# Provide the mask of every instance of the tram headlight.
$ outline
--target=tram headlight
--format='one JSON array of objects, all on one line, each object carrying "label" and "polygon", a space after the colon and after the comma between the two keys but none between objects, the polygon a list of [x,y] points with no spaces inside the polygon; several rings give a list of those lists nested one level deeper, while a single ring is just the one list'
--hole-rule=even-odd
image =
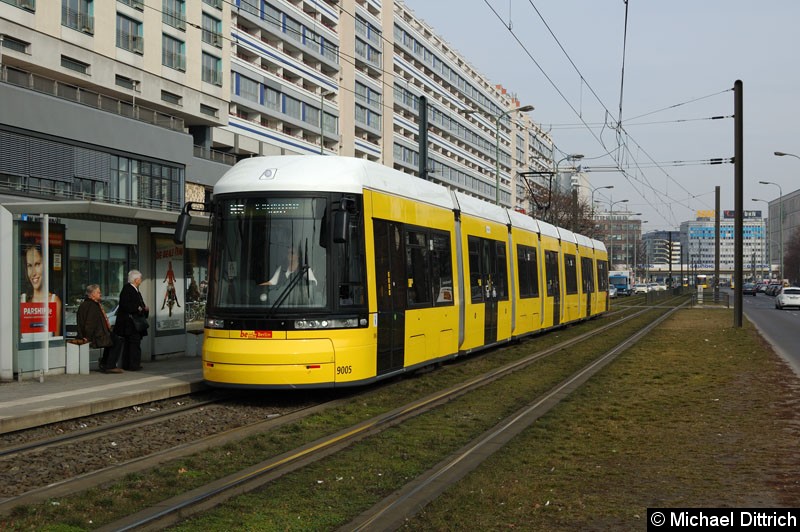
[{"label": "tram headlight", "polygon": [[365,327],[368,322],[364,319],[360,319],[353,317],[355,318],[332,319],[313,319],[295,320],[294,325],[295,329],[300,330],[327,329],[356,328],[361,327]]},{"label": "tram headlight", "polygon": [[224,320],[211,318],[205,318],[205,328],[216,329],[224,329]]}]

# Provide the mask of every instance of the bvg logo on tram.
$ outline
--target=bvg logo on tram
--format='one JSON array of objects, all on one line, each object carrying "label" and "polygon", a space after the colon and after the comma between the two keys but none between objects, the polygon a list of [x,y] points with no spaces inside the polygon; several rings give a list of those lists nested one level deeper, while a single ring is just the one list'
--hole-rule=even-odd
[{"label": "bvg logo on tram", "polygon": [[268,339],[272,338],[273,331],[240,331],[240,338],[255,339]]}]

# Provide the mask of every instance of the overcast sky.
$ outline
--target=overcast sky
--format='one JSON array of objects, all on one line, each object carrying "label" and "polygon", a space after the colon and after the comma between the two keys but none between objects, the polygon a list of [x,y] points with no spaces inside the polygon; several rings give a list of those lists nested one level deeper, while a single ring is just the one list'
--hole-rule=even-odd
[{"label": "overcast sky", "polygon": [[[721,210],[734,208],[734,165],[701,165],[696,162],[734,156],[733,86],[737,78],[743,82],[744,108],[744,208],[766,211],[766,205],[750,199],[774,200],[779,195],[778,187],[758,184],[761,180],[777,182],[785,195],[800,188],[800,158],[773,156],[776,150],[800,155],[800,0],[628,0],[626,41],[626,3],[622,0],[405,0],[405,4],[440,35],[492,83],[501,84],[519,98],[521,105],[535,105],[532,118],[550,132],[560,154],[584,153],[583,166],[596,169],[588,174],[592,187],[615,185],[613,190],[596,191],[595,199],[608,192],[605,201],[629,200],[627,207],[648,222],[642,230],[677,229],[681,221],[693,219],[697,210],[714,209],[714,187],[721,186]],[[619,118],[621,92],[624,134],[621,147],[614,127]],[[627,174],[601,170],[617,166],[617,161],[628,169]],[[623,80],[623,44],[625,51]]]}]

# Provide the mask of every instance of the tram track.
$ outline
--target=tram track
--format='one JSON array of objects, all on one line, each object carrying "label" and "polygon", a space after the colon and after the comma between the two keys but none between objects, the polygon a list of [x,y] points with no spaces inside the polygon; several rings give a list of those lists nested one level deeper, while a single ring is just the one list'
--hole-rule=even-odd
[{"label": "tram track", "polygon": [[[173,498],[106,525],[103,530],[160,529],[212,508],[237,495],[255,490],[291,472],[318,461],[371,436],[381,433],[387,429],[429,412],[464,395],[477,390],[506,376],[525,369],[536,362],[570,347],[590,340],[615,327],[653,311],[651,307],[643,307],[622,318],[544,350],[535,353],[423,398],[414,401],[286,452]],[[563,383],[534,401],[536,408],[526,405],[523,415],[518,413],[513,417],[529,419],[532,414],[539,416],[554,406],[562,398],[575,390],[592,375],[663,320],[675,307],[670,310],[655,310],[659,317],[646,327],[637,330],[611,351],[603,353],[568,378]],[[359,523],[354,522],[351,526],[367,525],[386,513],[407,513],[407,507],[380,505],[376,509],[361,515]],[[429,493],[427,487],[413,497]],[[668,301],[661,306],[669,307]],[[513,434],[504,430],[503,434]]]},{"label": "tram track", "polygon": [[99,435],[109,434],[123,429],[146,425],[157,420],[167,420],[173,417],[180,415],[215,404],[227,399],[227,397],[217,397],[191,404],[182,404],[170,410],[160,410],[144,414],[143,416],[132,419],[126,419],[81,430],[76,430],[43,439],[36,439],[20,444],[0,449],[0,458],[15,460],[25,452],[42,451],[50,447],[67,443],[81,441]]},{"label": "tram track", "polygon": [[[16,507],[93,488],[100,484],[118,479],[127,474],[150,469],[165,462],[230,442],[256,432],[270,429],[336,403],[312,398],[281,400],[249,405],[225,395],[161,411],[145,413],[137,417],[104,423],[101,416],[93,416],[94,427],[80,428],[53,437],[37,437],[0,449],[0,516]],[[84,423],[79,418],[70,425],[83,427]],[[114,411],[107,416],[119,416]]]}]

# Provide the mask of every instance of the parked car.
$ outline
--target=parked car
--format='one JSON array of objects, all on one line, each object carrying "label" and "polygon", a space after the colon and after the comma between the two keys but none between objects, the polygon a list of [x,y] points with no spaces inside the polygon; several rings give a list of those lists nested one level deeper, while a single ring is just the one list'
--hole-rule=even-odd
[{"label": "parked car", "polygon": [[800,308],[800,287],[783,287],[776,296],[775,303],[775,307],[778,309],[782,309],[788,306],[792,306]]},{"label": "parked car", "polygon": [[745,283],[742,287],[742,294],[745,295],[749,295],[756,296],[757,294],[757,286],[753,283]]},{"label": "parked car", "polygon": [[[65,313],[65,336],[68,338],[73,338],[77,337],[77,311],[79,304],[66,306]],[[103,307],[109,320],[109,324],[113,327],[116,320],[116,314],[119,304],[118,298],[114,297],[105,297],[100,301]]]},{"label": "parked car", "polygon": [[614,285],[610,285],[608,290],[608,294],[609,298],[616,298],[617,296],[617,289]]}]

